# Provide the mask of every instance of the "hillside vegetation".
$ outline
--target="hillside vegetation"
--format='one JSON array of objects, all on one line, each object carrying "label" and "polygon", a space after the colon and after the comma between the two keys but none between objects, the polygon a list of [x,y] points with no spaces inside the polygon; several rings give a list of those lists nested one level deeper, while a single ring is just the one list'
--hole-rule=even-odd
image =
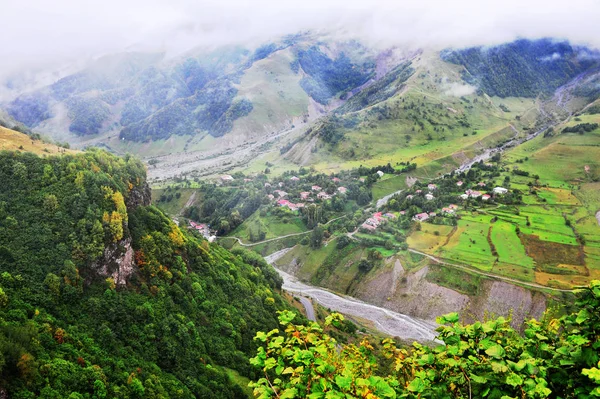
[{"label": "hillside vegetation", "polygon": [[[0,151],[0,178],[4,183],[0,196],[0,392],[14,398],[192,398],[196,397],[243,398],[248,396],[228,375],[256,377],[247,360],[255,348],[252,338],[257,330],[276,327],[275,310],[287,307],[275,292],[281,285],[280,277],[260,257],[241,251],[235,255],[179,228],[159,210],[150,206],[143,164],[132,158],[117,158],[105,152],[94,150],[79,154],[42,157],[29,153]],[[236,369],[237,374],[222,368]]]},{"label": "hillside vegetation", "polygon": [[[314,322],[308,326],[293,324],[294,314],[285,312],[280,315],[281,330],[258,333],[255,339],[262,344],[251,362],[264,371],[264,376],[252,384],[256,396],[262,399],[277,398],[453,398],[595,398],[600,390],[600,372],[598,368],[600,281],[593,281],[589,287],[578,291],[578,299],[574,311],[561,318],[546,317],[539,321],[532,319],[523,326],[525,334],[520,334],[509,325],[509,321],[502,317],[465,326],[459,322],[459,314],[453,313],[439,317],[438,339],[442,344],[431,347],[415,344],[410,349],[398,348],[392,339],[377,341],[366,338],[357,345],[341,345]],[[343,319],[338,313],[328,317],[326,325],[339,326]]]}]

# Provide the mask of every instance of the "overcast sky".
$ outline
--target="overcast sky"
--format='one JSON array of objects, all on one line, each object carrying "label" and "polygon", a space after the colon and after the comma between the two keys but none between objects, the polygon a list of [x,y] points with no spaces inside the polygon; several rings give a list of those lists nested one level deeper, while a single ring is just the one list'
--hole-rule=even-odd
[{"label": "overcast sky", "polygon": [[453,0],[413,0],[409,1],[357,0],[124,0],[0,0],[2,19],[2,34],[0,38],[0,76],[16,69],[56,67],[60,63],[84,62],[101,54],[133,49],[164,50],[176,53],[197,45],[231,43],[255,43],[288,33],[310,29],[325,29],[365,39],[374,45],[387,46],[438,47],[492,44],[513,39],[518,36],[531,38],[548,36],[568,39],[600,48],[600,35],[597,27],[600,20],[600,0]]}]

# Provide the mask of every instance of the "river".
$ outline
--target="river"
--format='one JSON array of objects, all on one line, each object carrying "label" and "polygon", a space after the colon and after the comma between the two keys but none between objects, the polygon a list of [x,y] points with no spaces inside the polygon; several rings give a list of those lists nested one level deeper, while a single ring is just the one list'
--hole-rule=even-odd
[{"label": "river", "polygon": [[[423,342],[434,341],[436,324],[432,322],[419,319],[402,314],[380,307],[363,302],[354,298],[338,295],[322,288],[315,287],[299,281],[293,276],[281,270],[275,268],[284,280],[283,286],[284,290],[311,298],[324,307],[347,315],[371,321],[376,328],[383,333],[406,340],[415,340]],[[268,263],[272,264],[292,249],[287,248],[265,257]]]}]

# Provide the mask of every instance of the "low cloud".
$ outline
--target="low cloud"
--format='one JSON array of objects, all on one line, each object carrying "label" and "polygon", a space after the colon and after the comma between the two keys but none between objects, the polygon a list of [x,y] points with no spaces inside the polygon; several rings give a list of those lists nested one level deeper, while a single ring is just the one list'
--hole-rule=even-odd
[{"label": "low cloud", "polygon": [[70,0],[30,0],[5,2],[2,7],[3,33],[0,37],[0,82],[11,76],[21,76],[23,71],[57,74],[105,54],[123,51],[163,51],[173,56],[198,46],[213,47],[226,44],[255,45],[283,35],[307,30],[328,32],[348,38],[357,38],[377,47],[429,48],[462,47],[474,45],[492,45],[522,37],[528,38],[553,37],[600,48],[596,26],[600,16],[600,3],[594,0],[572,0],[568,2],[552,0],[494,0],[483,2],[475,0],[457,0],[453,1],[427,0],[412,2],[385,0],[307,0],[299,1],[255,0],[251,2],[238,0],[92,0],[77,2]]},{"label": "low cloud", "polygon": [[472,85],[455,82],[451,83],[447,83],[443,84],[442,88],[445,94],[450,96],[459,97],[466,96],[474,93],[478,88]]}]

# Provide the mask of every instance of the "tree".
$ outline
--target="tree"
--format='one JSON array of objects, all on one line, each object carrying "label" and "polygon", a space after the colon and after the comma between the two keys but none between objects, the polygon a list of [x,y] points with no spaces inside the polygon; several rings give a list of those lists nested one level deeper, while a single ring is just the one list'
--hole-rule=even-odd
[{"label": "tree", "polygon": [[366,259],[361,259],[359,262],[358,267],[361,272],[366,273],[370,271],[373,267],[373,263]]},{"label": "tree", "polygon": [[323,234],[324,236],[323,230],[321,226],[316,226],[312,231],[310,239],[310,247],[314,249],[320,248],[322,246]]}]

